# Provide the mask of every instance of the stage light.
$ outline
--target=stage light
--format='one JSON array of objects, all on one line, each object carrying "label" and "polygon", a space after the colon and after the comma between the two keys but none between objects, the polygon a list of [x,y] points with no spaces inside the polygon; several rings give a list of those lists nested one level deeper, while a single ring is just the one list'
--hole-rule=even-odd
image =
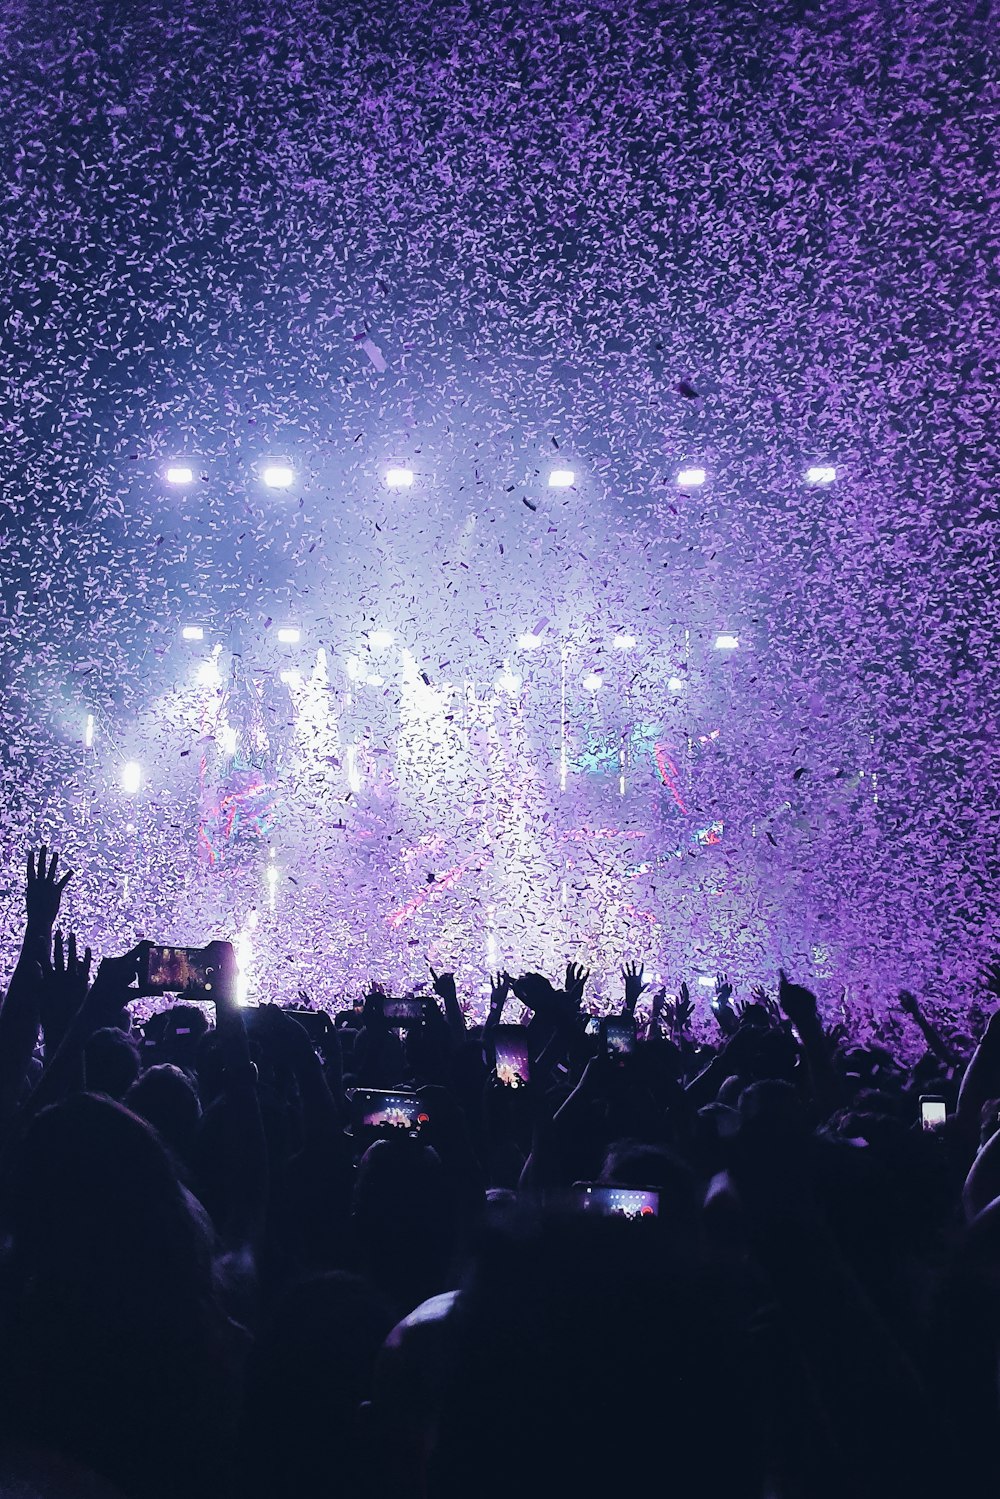
[{"label": "stage light", "polygon": [[629,633],[625,632],[616,635],[613,640],[614,649],[625,650],[633,649],[637,643],[636,638]]},{"label": "stage light", "polygon": [[414,474],[411,469],[401,466],[393,466],[386,471],[385,480],[387,486],[391,488],[403,488],[410,487],[414,480]]},{"label": "stage light", "polygon": [[830,484],[836,480],[837,472],[833,466],[811,466],[806,473],[806,481],[812,484],[821,485]]},{"label": "stage light", "polygon": [[504,670],[497,676],[496,685],[497,690],[505,692],[510,695],[518,694],[522,684],[522,679],[509,669],[509,664],[505,661]]},{"label": "stage light", "polygon": [[296,670],[283,670],[279,673],[279,677],[282,683],[292,689],[299,689],[303,684],[303,678],[301,673]]},{"label": "stage light", "polygon": [[142,783],[142,768],[137,761],[129,761],[122,767],[121,776],[121,788],[126,794],[133,795],[140,790]]},{"label": "stage light", "polygon": [[595,692],[601,688],[603,681],[603,677],[601,673],[597,672],[590,672],[583,677],[582,682],[584,689],[591,692]]},{"label": "stage light", "polygon": [[237,729],[231,725],[226,725],[222,728],[219,740],[223,753],[227,755],[235,755],[238,744],[238,736]]},{"label": "stage light", "polygon": [[377,674],[370,674],[365,679],[367,684],[374,687],[379,687],[385,685],[385,679],[381,676]]},{"label": "stage light", "polygon": [[201,642],[204,638],[204,628],[200,625],[189,624],[182,627],[181,636],[184,641],[193,642]]},{"label": "stage light", "polygon": [[697,984],[702,987],[709,988],[714,988],[715,984],[715,979],[710,975],[703,974],[698,976],[697,980]]},{"label": "stage light", "polygon": [[216,660],[214,657],[199,664],[195,674],[196,681],[199,686],[214,688],[221,685],[222,677]]},{"label": "stage light", "polygon": [[686,685],[684,680],[676,676],[671,676],[668,680],[667,686],[669,691],[674,692],[679,692],[685,689]]},{"label": "stage light", "polygon": [[299,644],[301,640],[302,633],[300,628],[296,626],[284,626],[277,629],[277,641],[282,644],[292,645]]},{"label": "stage light", "polygon": [[95,727],[95,719],[93,714],[88,714],[86,718],[84,734],[84,744],[86,748],[90,748],[94,745]]},{"label": "stage light", "polygon": [[720,650],[736,650],[739,646],[739,640],[738,636],[728,633],[719,633],[716,638],[714,644],[715,649]]},{"label": "stage light", "polygon": [[548,481],[549,487],[571,487],[575,481],[575,474],[573,470],[565,469],[553,469],[549,474]]},{"label": "stage light", "polygon": [[539,648],[543,642],[541,636],[532,632],[526,632],[519,637],[518,643],[521,648],[525,650],[533,650]]},{"label": "stage light", "polygon": [[369,632],[367,636],[368,644],[371,649],[377,651],[386,649],[394,643],[394,632],[388,629],[376,629]]},{"label": "stage light", "polygon": [[684,488],[701,486],[706,480],[706,470],[696,467],[680,469],[677,476],[677,484]]},{"label": "stage light", "polygon": [[271,463],[264,466],[261,473],[261,479],[265,486],[278,489],[291,487],[295,477],[294,471],[289,465],[280,463]]},{"label": "stage light", "polygon": [[172,464],[165,469],[165,478],[168,483],[176,485],[188,485],[194,480],[194,472],[189,466],[181,464]]}]

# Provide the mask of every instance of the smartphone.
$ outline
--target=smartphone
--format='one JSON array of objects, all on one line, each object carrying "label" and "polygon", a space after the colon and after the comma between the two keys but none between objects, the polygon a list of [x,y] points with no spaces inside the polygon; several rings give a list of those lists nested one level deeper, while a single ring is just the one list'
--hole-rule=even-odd
[{"label": "smartphone", "polygon": [[947,1109],[946,1102],[942,1097],[926,1095],[920,1097],[920,1104],[921,1124],[924,1131],[937,1131],[943,1129],[947,1120]]},{"label": "smartphone", "polygon": [[584,1030],[584,1034],[591,1037],[600,1035],[601,1019],[598,1015],[589,1015],[585,1023]]},{"label": "smartphone", "polygon": [[395,1028],[408,1028],[425,1024],[427,1000],[419,997],[403,998],[384,997],[382,1003],[383,1018],[388,1026]]},{"label": "smartphone", "polygon": [[572,1189],[574,1205],[582,1211],[605,1217],[623,1217],[628,1219],[655,1218],[659,1213],[659,1192],[651,1189],[628,1188],[594,1183],[577,1182]]},{"label": "smartphone", "polygon": [[416,1138],[423,1126],[429,1122],[429,1117],[424,1107],[415,1094],[399,1090],[391,1091],[367,1089],[355,1089],[352,1099],[353,1129],[354,1135],[368,1138],[408,1136]]},{"label": "smartphone", "polygon": [[142,995],[156,995],[174,993],[194,998],[211,999],[214,995],[217,982],[220,976],[220,943],[211,943],[202,949],[165,946],[150,943],[142,945],[139,961],[138,984]]},{"label": "smartphone", "polygon": [[622,1017],[606,1017],[601,1021],[600,1034],[604,1054],[608,1060],[617,1065],[622,1065],[627,1057],[636,1051],[636,1025],[634,1019]]},{"label": "smartphone", "polygon": [[527,1031],[524,1027],[515,1025],[501,1025],[496,1029],[495,1052],[495,1075],[500,1083],[512,1088],[523,1088],[530,1080],[530,1068]]},{"label": "smartphone", "polygon": [[327,1011],[290,1008],[284,1012],[305,1030],[314,1047],[321,1046],[328,1035],[330,1028],[330,1020]]}]

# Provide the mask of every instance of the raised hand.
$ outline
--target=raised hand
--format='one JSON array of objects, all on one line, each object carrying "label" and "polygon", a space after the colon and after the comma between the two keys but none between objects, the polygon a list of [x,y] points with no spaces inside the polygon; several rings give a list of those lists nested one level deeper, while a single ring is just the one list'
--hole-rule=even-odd
[{"label": "raised hand", "polygon": [[716,975],[715,986],[715,1002],[718,1007],[727,1006],[732,996],[733,987],[729,981],[727,973],[720,973]]},{"label": "raised hand", "polygon": [[915,995],[911,991],[901,990],[898,996],[898,1002],[900,1010],[912,1019],[917,1020],[920,1014],[919,1003]]},{"label": "raised hand", "polygon": [[432,978],[434,992],[446,1002],[457,1002],[457,991],[454,976],[452,972],[437,973],[431,966],[430,971]]},{"label": "raised hand", "polygon": [[682,981],[674,1001],[673,1014],[673,1027],[675,1035],[680,1035],[688,1029],[693,1014],[694,1008],[687,983]]},{"label": "raised hand", "polygon": [[788,980],[783,970],[779,970],[779,985],[778,998],[781,1008],[799,1031],[817,1021],[817,1002],[814,994],[802,986],[797,985]]},{"label": "raised hand", "polygon": [[63,890],[74,873],[69,869],[61,878],[57,878],[59,852],[54,852],[47,859],[47,847],[42,845],[36,858],[33,852],[28,854],[26,886],[26,908],[28,928],[40,932],[50,932],[58,915]]},{"label": "raised hand", "polygon": [[633,960],[624,964],[621,971],[625,987],[625,1014],[633,1014],[638,1000],[640,996],[649,985],[643,981],[644,971],[644,966]]},{"label": "raised hand", "polygon": [[90,1023],[97,1027],[114,1022],[130,1000],[137,997],[137,991],[130,986],[138,980],[140,958],[144,944],[139,944],[123,956],[103,958],[94,981],[86,997],[82,1010]]},{"label": "raised hand", "polygon": [[64,1033],[70,1022],[81,1008],[88,992],[92,956],[90,948],[86,948],[81,958],[78,952],[75,934],[71,932],[65,942],[62,931],[56,931],[52,957],[47,956],[41,965],[42,979],[40,994],[40,1010],[47,1048]]},{"label": "raised hand", "polygon": [[492,977],[490,1007],[491,1012],[501,1013],[511,990],[512,982],[511,976],[505,972],[498,972]]},{"label": "raised hand", "polygon": [[590,976],[590,970],[584,968],[582,964],[575,964],[571,962],[567,964],[565,979],[565,992],[567,997],[573,1005],[578,1007],[582,1001],[585,986]]}]

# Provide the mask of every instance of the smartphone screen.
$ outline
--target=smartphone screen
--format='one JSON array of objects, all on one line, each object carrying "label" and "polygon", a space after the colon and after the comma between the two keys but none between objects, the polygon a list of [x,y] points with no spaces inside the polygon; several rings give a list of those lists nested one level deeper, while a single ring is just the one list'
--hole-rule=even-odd
[{"label": "smartphone screen", "polygon": [[584,1034],[588,1036],[599,1036],[601,1024],[599,1016],[591,1015],[587,1019],[584,1028]]},{"label": "smartphone screen", "polygon": [[407,1027],[422,1024],[425,1017],[425,1001],[421,998],[396,998],[384,997],[383,1002],[383,1017],[387,1024],[393,1027]]},{"label": "smartphone screen", "polygon": [[589,1183],[576,1183],[573,1189],[577,1206],[583,1211],[606,1217],[623,1217],[629,1219],[657,1217],[659,1210],[659,1194],[656,1190],[629,1188]]},{"label": "smartphone screen", "polygon": [[945,1100],[939,1097],[923,1096],[920,1100],[921,1120],[922,1128],[927,1131],[934,1131],[942,1129],[947,1121],[947,1108]]},{"label": "smartphone screen", "polygon": [[501,1025],[496,1031],[495,1060],[495,1075],[501,1083],[512,1088],[524,1087],[530,1080],[530,1069],[527,1032],[524,1027],[512,1025]]},{"label": "smartphone screen", "polygon": [[151,944],[147,950],[143,970],[140,975],[140,989],[147,994],[175,993],[191,996],[207,997],[213,993],[217,971],[217,959],[205,949],[162,946]]},{"label": "smartphone screen", "polygon": [[620,1065],[630,1055],[636,1050],[636,1029],[634,1020],[627,1018],[609,1018],[603,1021],[601,1031],[605,1053],[609,1060]]},{"label": "smartphone screen", "polygon": [[359,1090],[354,1093],[353,1102],[356,1124],[362,1132],[372,1135],[389,1135],[404,1134],[415,1136],[428,1121],[426,1110],[414,1094],[399,1091]]}]

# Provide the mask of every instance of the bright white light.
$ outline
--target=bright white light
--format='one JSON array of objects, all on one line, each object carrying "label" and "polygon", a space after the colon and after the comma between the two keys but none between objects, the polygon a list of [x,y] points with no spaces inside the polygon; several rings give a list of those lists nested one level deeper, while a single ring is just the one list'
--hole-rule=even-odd
[{"label": "bright white light", "polygon": [[812,484],[828,484],[834,482],[837,476],[836,468],[830,466],[811,466],[806,473],[806,481]]},{"label": "bright white light", "polygon": [[412,470],[406,467],[399,467],[393,466],[386,471],[385,480],[387,486],[391,488],[401,488],[410,487],[414,480],[414,474]]},{"label": "bright white light", "polygon": [[283,670],[278,674],[283,684],[293,689],[299,689],[303,684],[303,678],[301,673],[296,670]]},{"label": "bright white light", "polygon": [[602,673],[597,672],[590,672],[584,676],[582,683],[585,690],[595,692],[601,688],[603,681]]},{"label": "bright white light", "polygon": [[681,469],[677,476],[677,484],[684,488],[700,486],[706,481],[706,470],[696,467]]},{"label": "bright white light", "polygon": [[300,643],[301,639],[301,628],[294,626],[284,626],[277,629],[277,639],[279,643],[292,645]]},{"label": "bright white light", "polygon": [[346,748],[345,765],[349,789],[354,793],[361,789],[361,779],[357,764],[357,746],[351,745]]},{"label": "bright white light", "polygon": [[671,676],[668,680],[667,686],[669,691],[674,692],[679,692],[685,689],[686,684],[684,680],[676,676]]},{"label": "bright white light", "polygon": [[571,487],[575,481],[575,474],[573,470],[565,469],[554,469],[549,473],[548,483],[550,487]]},{"label": "bright white light", "polygon": [[142,784],[142,768],[138,762],[129,761],[122,767],[121,776],[121,788],[126,794],[133,795],[139,791]]},{"label": "bright white light", "polygon": [[198,685],[205,687],[217,687],[221,684],[222,678],[215,658],[200,663],[196,670],[196,681]]},{"label": "bright white light", "polygon": [[165,471],[165,479],[169,484],[186,485],[193,481],[194,475],[193,470],[188,466],[181,464],[168,465]]},{"label": "bright white light", "polygon": [[253,944],[247,932],[241,932],[236,938],[233,945],[237,971],[236,982],[236,1001],[238,1005],[245,1006],[249,1003],[248,999],[250,984],[248,969],[252,960],[253,950]]},{"label": "bright white light", "polygon": [[395,637],[393,631],[386,629],[376,629],[368,633],[367,639],[370,648],[375,651],[386,649],[394,643]]},{"label": "bright white light", "polygon": [[219,738],[219,742],[224,753],[228,755],[233,755],[236,751],[238,743],[238,734],[236,728],[230,725],[227,725],[222,728]]},{"label": "bright white light", "polygon": [[204,637],[204,628],[199,625],[188,624],[183,626],[181,632],[182,639],[186,641],[197,642],[203,641]]},{"label": "bright white light", "polygon": [[261,473],[261,479],[265,486],[272,488],[288,488],[293,484],[295,476],[292,468],[288,464],[274,463],[265,466]]},{"label": "bright white light", "polygon": [[519,638],[518,643],[521,648],[527,650],[533,650],[538,648],[543,644],[541,636],[531,632],[523,633]]},{"label": "bright white light", "polygon": [[629,633],[624,632],[615,636],[613,642],[614,648],[621,650],[628,650],[634,648],[637,643],[636,638]]},{"label": "bright white light", "polygon": [[738,636],[728,633],[721,633],[717,635],[714,643],[715,649],[724,650],[733,650],[738,648],[739,644],[739,640]]},{"label": "bright white light", "polygon": [[715,984],[715,980],[711,975],[698,975],[697,984],[702,987],[713,988]]},{"label": "bright white light", "polygon": [[495,684],[497,689],[512,696],[518,693],[522,684],[522,679],[515,673],[511,671],[507,662],[504,662],[504,669],[498,676]]},{"label": "bright white light", "polygon": [[84,738],[84,743],[85,747],[89,748],[93,747],[95,731],[95,719],[93,714],[88,714],[86,718]]},{"label": "bright white light", "polygon": [[379,687],[385,685],[385,679],[381,676],[377,674],[370,674],[365,679],[368,685],[375,687]]},{"label": "bright white light", "polygon": [[266,878],[269,885],[274,886],[278,883],[279,873],[277,867],[273,864],[269,864],[266,873]]}]

